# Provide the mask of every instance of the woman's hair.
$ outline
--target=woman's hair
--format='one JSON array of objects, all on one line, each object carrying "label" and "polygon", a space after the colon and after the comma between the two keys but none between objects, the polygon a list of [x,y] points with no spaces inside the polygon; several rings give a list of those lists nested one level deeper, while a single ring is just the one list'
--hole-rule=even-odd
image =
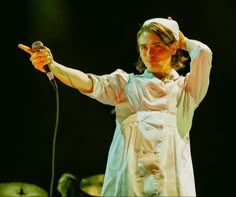
[{"label": "woman's hair", "polygon": [[[163,25],[159,23],[152,22],[147,25],[142,26],[138,32],[137,33],[137,41],[138,41],[143,32],[147,31],[148,32],[152,31],[153,32],[159,37],[164,44],[170,47],[176,40],[171,30],[170,30]],[[184,64],[188,59],[185,54],[184,56],[183,50],[178,48],[175,55],[172,56],[171,63],[172,61],[171,66],[176,70],[178,70],[184,68],[185,64]],[[138,60],[136,63],[136,68],[140,73],[144,71],[146,68],[140,56],[139,56]]]}]

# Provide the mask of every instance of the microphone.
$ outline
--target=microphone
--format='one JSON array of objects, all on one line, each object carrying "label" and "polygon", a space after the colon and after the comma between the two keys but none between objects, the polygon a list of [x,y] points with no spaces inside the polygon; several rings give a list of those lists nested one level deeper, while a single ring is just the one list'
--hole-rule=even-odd
[{"label": "microphone", "polygon": [[[50,82],[54,89],[56,88],[56,81],[55,81],[53,73],[51,72],[48,66],[49,65],[46,65],[43,67],[46,72],[46,74],[48,78],[50,81]],[[43,48],[44,46],[44,44],[40,41],[36,41],[32,43],[32,47],[33,51],[36,51]]]}]

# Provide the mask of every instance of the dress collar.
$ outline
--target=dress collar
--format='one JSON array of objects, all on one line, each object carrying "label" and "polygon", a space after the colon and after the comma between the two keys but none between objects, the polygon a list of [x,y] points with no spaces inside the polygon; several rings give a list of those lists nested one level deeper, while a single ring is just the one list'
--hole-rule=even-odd
[{"label": "dress collar", "polygon": [[[170,73],[166,76],[161,79],[158,79],[162,81],[176,80],[179,76],[179,75],[175,69],[171,69]],[[144,76],[146,78],[156,78],[156,76],[151,72],[146,69],[145,69],[144,73],[140,76]]]}]

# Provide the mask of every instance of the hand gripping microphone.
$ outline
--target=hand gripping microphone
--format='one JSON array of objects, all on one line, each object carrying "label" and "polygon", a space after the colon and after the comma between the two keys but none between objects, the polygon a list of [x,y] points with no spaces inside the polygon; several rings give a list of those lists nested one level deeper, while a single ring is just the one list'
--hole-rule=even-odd
[{"label": "hand gripping microphone", "polygon": [[[50,70],[47,64],[46,66],[45,64],[44,69],[46,72],[48,79],[49,77],[50,82],[55,90],[56,87],[56,82],[54,78],[53,74]],[[33,51],[36,51],[43,48],[44,46],[44,44],[40,41],[35,41],[34,43],[33,41],[32,47]]]},{"label": "hand gripping microphone", "polygon": [[[43,67],[53,87],[56,92],[56,97],[57,103],[56,107],[57,107],[56,119],[53,143],[52,156],[52,171],[50,187],[50,197],[53,197],[53,188],[55,172],[54,173],[55,169],[55,151],[56,139],[58,126],[59,116],[59,96],[56,81],[54,78],[53,74],[50,70],[48,66],[49,65],[46,65]],[[41,41],[36,41],[32,43],[32,50],[36,52],[37,51],[44,48],[45,47]]]}]

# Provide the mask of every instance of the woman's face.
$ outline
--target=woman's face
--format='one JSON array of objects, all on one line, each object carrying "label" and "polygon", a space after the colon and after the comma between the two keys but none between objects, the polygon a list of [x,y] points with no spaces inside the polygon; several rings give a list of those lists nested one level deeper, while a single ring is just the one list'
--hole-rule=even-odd
[{"label": "woman's face", "polygon": [[140,56],[143,62],[149,71],[155,73],[164,72],[171,69],[171,58],[176,52],[176,45],[175,43],[170,47],[164,44],[156,34],[152,31],[148,32],[149,31],[144,31],[140,36],[138,40],[138,44]]}]

